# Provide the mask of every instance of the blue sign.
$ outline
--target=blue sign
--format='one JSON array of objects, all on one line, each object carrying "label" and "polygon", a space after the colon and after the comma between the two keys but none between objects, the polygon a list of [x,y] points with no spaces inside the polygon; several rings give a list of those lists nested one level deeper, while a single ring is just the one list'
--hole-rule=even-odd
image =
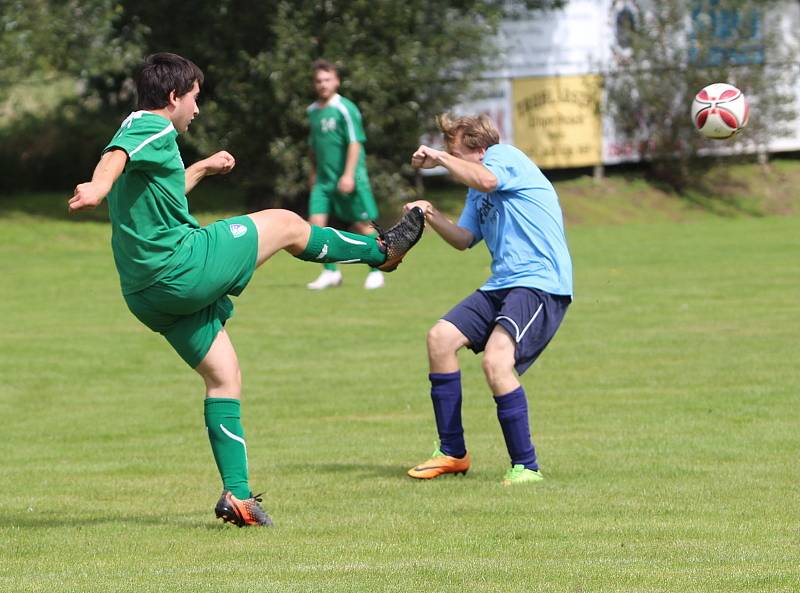
[{"label": "blue sign", "polygon": [[765,59],[765,51],[763,35],[763,24],[764,16],[762,10],[757,8],[739,9],[720,6],[720,0],[694,1],[691,12],[692,30],[690,39],[691,45],[689,58],[692,63],[703,66],[764,64]]}]

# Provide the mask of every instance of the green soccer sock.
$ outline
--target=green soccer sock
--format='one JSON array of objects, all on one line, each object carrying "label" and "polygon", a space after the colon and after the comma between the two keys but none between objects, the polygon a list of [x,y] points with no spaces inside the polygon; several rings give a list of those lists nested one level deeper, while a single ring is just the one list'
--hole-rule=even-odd
[{"label": "green soccer sock", "polygon": [[345,263],[365,263],[375,267],[385,263],[386,255],[380,249],[376,238],[342,231],[328,227],[311,226],[311,234],[307,245],[302,253],[295,257],[307,261],[316,261],[322,263],[340,262]]},{"label": "green soccer sock", "polygon": [[333,271],[336,271],[338,268],[336,264],[334,263],[326,263],[322,265],[325,270]]},{"label": "green soccer sock", "polygon": [[205,420],[211,446],[216,464],[223,482],[224,489],[231,491],[234,496],[239,499],[247,499],[251,494],[248,482],[248,473],[247,452],[244,437],[244,432],[240,419],[240,400],[232,398],[216,398],[210,397],[205,399],[204,410]]},{"label": "green soccer sock", "polygon": [[[373,232],[366,235],[372,238],[376,238],[378,237],[378,233],[377,232]],[[377,271],[379,271],[377,267],[373,266],[370,266],[370,272]]]}]

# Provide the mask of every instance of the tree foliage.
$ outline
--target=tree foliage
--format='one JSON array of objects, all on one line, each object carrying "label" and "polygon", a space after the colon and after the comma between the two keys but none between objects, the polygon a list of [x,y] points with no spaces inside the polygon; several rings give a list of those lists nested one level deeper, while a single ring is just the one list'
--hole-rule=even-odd
[{"label": "tree foliage", "polygon": [[[493,59],[492,37],[501,18],[511,11],[557,7],[565,0],[440,0],[436,2],[380,0],[330,0],[288,1],[202,0],[167,4],[153,0],[0,0],[0,78],[7,83],[0,88],[14,88],[36,78],[36,92],[52,93],[54,83],[67,80],[73,89],[55,110],[32,110],[0,130],[9,148],[28,136],[37,147],[38,167],[30,178],[57,183],[81,180],[92,166],[75,155],[96,155],[116,123],[134,107],[131,74],[134,64],[150,53],[170,50],[194,60],[206,73],[200,116],[180,141],[189,158],[224,147],[237,157],[237,168],[229,179],[246,190],[253,206],[285,206],[301,209],[307,195],[307,127],[305,109],[314,98],[309,64],[320,56],[338,64],[342,80],[341,93],[357,102],[364,116],[370,173],[379,200],[403,199],[409,192],[407,162],[421,135],[432,128],[434,115],[454,105],[469,92],[469,85]],[[53,162],[63,174],[40,175]],[[11,148],[0,156],[0,165],[14,160]],[[85,134],[104,129],[93,141]],[[23,113],[13,100],[10,111]],[[69,141],[81,143],[70,152]],[[0,89],[0,109],[4,98]]]},{"label": "tree foliage", "polygon": [[[122,13],[121,1],[112,0],[0,0],[0,191],[31,187],[68,187],[91,171],[90,160],[96,160],[103,141],[99,136],[107,134],[112,125],[102,126],[95,118],[98,102],[98,89],[103,87],[119,89],[123,76],[140,57],[141,36],[115,25]],[[108,96],[124,99],[124,93],[115,92]]]},{"label": "tree foliage", "polygon": [[7,88],[13,84],[30,79],[45,79],[68,75],[82,77],[97,76],[129,67],[136,54],[135,45],[129,35],[121,35],[114,23],[122,14],[122,2],[110,0],[3,0],[0,4],[0,77],[4,84],[0,88]]},{"label": "tree foliage", "polygon": [[615,66],[606,78],[607,105],[613,117],[618,134],[634,145],[638,153],[650,161],[654,175],[678,189],[686,187],[699,163],[698,155],[706,153],[708,148],[722,145],[702,138],[694,128],[688,111],[695,93],[711,82],[728,82],[740,88],[750,102],[752,115],[747,130],[724,146],[731,152],[763,149],[771,136],[779,135],[796,116],[792,88],[797,71],[796,50],[773,10],[777,3],[754,0],[664,0],[657,2],[640,2],[627,30],[623,32],[624,43],[615,50]]},{"label": "tree foliage", "polygon": [[[410,187],[401,173],[421,134],[432,127],[434,114],[449,108],[468,91],[470,81],[485,67],[492,55],[490,40],[505,9],[515,3],[480,0],[441,0],[436,2],[380,0],[317,0],[309,2],[224,0],[180,4],[164,15],[161,3],[143,0],[127,3],[125,26],[146,25],[148,50],[171,50],[191,58],[207,72],[202,113],[187,140],[203,152],[224,146],[239,159],[235,178],[247,190],[253,206],[287,206],[299,209],[306,202],[308,169],[306,107],[314,100],[310,63],[322,56],[340,66],[341,93],[355,101],[364,115],[370,173],[379,200],[406,198]],[[561,4],[546,0],[526,0],[530,8],[543,8]]]}]

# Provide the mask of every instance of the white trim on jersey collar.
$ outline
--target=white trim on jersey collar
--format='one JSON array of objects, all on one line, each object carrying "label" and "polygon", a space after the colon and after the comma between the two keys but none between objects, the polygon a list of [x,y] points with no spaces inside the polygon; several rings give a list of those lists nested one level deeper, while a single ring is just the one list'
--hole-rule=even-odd
[{"label": "white trim on jersey collar", "polygon": [[329,107],[335,107],[341,103],[341,96],[337,91],[330,99],[325,105],[322,105],[319,100],[315,101],[307,107],[307,111],[312,111]]}]

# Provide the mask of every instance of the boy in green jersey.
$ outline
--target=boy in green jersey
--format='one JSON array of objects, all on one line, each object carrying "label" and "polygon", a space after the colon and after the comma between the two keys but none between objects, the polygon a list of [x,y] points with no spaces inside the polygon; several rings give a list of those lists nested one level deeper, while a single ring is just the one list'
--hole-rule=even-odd
[{"label": "boy in green jersey", "polygon": [[[318,99],[308,107],[310,156],[311,165],[309,211],[309,223],[318,226],[327,226],[329,214],[333,213],[338,219],[350,225],[352,231],[365,235],[374,234],[370,222],[378,217],[378,210],[371,189],[366,167],[364,145],[366,140],[360,112],[354,103],[337,93],[340,83],[336,67],[328,61],[320,59],[313,63],[314,84]],[[318,278],[307,285],[309,289],[316,290],[339,286],[343,276],[334,263],[327,264]],[[384,282],[383,274],[373,266],[364,283],[366,289],[382,288]]]},{"label": "boy in green jersey", "polygon": [[224,326],[234,308],[228,295],[238,296],[247,285],[255,269],[280,249],[306,261],[364,263],[391,272],[420,237],[425,220],[420,210],[404,217],[398,224],[376,238],[347,233],[330,228],[313,227],[290,210],[266,210],[224,220],[202,227],[189,212],[186,196],[205,176],[229,173],[235,165],[234,156],[223,150],[185,168],[176,143],[177,134],[185,132],[199,111],[196,101],[204,75],[194,63],[174,54],[162,53],[149,56],[136,74],[138,110],[127,117],[105,149],[90,182],[78,185],[69,203],[70,212],[96,207],[107,195],[112,229],[112,249],[125,301],[134,315],[151,329],[162,334],[185,361],[200,374],[206,383],[205,420],[215,461],[223,481],[223,492],[215,508],[216,516],[239,526],[272,524],[249,487],[246,448],[240,416],[241,377],[236,353]]}]

